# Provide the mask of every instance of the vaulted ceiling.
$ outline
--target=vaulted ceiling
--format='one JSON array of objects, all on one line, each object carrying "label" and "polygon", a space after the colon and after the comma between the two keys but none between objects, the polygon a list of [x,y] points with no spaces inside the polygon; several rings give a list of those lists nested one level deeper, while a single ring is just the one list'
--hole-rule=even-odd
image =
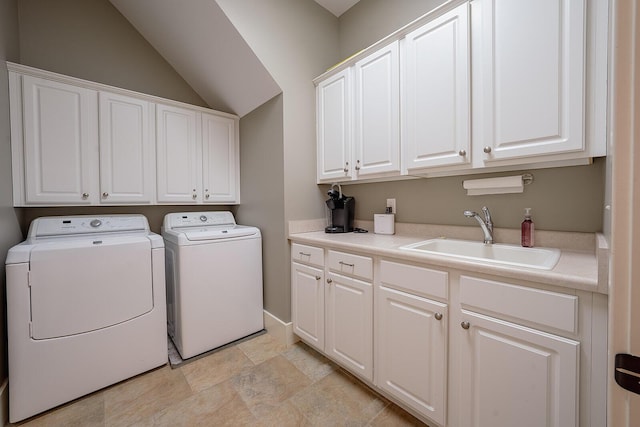
[{"label": "vaulted ceiling", "polygon": [[187,8],[184,2],[172,0],[109,0],[119,11],[205,101],[212,108],[236,114],[242,117],[281,92],[281,89],[215,1],[209,0],[189,0]]}]

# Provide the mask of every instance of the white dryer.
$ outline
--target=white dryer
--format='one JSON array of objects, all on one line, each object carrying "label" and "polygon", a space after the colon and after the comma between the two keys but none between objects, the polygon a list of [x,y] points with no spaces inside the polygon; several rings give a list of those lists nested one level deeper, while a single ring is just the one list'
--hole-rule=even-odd
[{"label": "white dryer", "polygon": [[205,212],[171,213],[165,216],[162,231],[165,242],[167,293],[168,331],[182,358],[186,359],[216,348],[260,331],[264,329],[263,312],[262,248],[260,229],[256,227],[237,225],[232,213],[227,211]]},{"label": "white dryer", "polygon": [[141,215],[42,217],[31,222],[27,240],[9,250],[6,262],[10,422],[16,422],[104,387],[167,363],[165,282],[164,277],[164,245],[161,237],[149,231],[147,219]]}]

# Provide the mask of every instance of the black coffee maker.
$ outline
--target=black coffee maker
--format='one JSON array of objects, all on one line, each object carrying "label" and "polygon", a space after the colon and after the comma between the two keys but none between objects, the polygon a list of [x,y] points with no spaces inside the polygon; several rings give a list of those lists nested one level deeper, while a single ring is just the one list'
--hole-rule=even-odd
[{"label": "black coffee maker", "polygon": [[[355,198],[343,195],[340,186],[334,183],[328,192],[329,198],[326,202],[330,216],[330,225],[325,228],[325,233],[342,233],[351,232],[354,230],[353,226],[355,206]],[[334,188],[338,186],[338,191]]]}]

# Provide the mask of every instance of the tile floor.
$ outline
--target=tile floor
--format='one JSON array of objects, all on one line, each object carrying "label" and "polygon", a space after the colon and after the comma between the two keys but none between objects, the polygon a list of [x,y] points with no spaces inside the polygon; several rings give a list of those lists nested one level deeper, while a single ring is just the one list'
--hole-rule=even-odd
[{"label": "tile floor", "polygon": [[305,344],[299,342],[288,348],[280,344],[267,333],[173,369],[167,365],[117,384],[13,426],[35,427],[40,426],[119,426],[391,426],[425,426],[421,422],[384,398],[376,394]]}]

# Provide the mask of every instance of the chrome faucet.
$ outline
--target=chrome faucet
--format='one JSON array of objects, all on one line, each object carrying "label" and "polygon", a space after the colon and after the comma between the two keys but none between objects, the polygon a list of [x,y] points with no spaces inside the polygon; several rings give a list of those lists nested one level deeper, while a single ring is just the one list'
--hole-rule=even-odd
[{"label": "chrome faucet", "polygon": [[481,208],[485,218],[484,221],[477,212],[473,211],[466,210],[462,213],[467,217],[475,218],[478,222],[484,234],[484,244],[493,244],[493,238],[492,234],[493,230],[493,225],[490,213],[488,208],[485,206]]}]

